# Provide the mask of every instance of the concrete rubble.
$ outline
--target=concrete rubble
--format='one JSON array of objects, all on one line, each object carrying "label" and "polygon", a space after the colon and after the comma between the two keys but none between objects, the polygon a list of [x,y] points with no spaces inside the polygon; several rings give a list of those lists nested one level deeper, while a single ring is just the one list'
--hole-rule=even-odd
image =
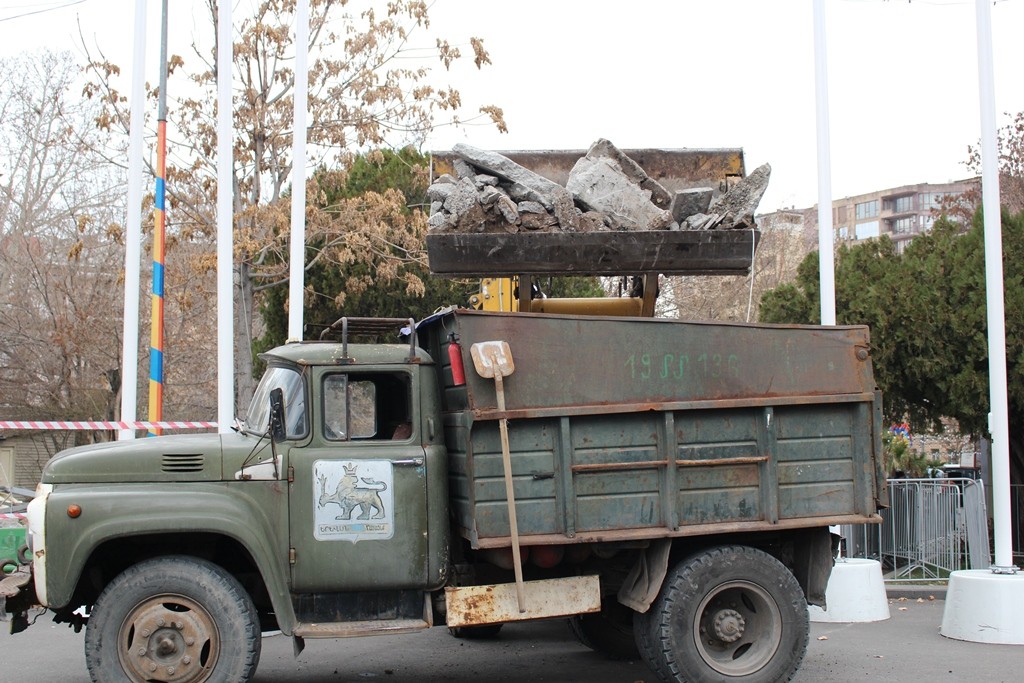
[{"label": "concrete rubble", "polygon": [[438,232],[570,232],[672,230],[734,230],[755,228],[754,213],[770,179],[770,165],[762,165],[723,194],[714,198],[712,188],[691,188],[672,193],[645,172],[641,167],[606,139],[594,143],[571,171],[565,187],[529,170],[500,154],[461,144],[454,146],[454,175],[445,174],[436,179],[427,190],[430,206],[429,228]]}]

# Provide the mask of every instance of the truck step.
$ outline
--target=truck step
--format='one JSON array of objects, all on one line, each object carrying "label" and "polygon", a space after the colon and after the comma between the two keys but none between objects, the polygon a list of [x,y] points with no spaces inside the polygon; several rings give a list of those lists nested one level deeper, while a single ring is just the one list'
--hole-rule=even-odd
[{"label": "truck step", "polygon": [[432,624],[422,619],[394,619],[390,620],[369,620],[326,623],[300,623],[296,625],[292,635],[304,638],[338,638],[377,635],[388,635],[409,633],[429,628]]}]

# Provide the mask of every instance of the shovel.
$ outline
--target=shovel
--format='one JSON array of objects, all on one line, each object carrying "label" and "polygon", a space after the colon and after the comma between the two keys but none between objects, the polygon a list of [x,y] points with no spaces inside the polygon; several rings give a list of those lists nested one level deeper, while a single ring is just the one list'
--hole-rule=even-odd
[{"label": "shovel", "polygon": [[[502,413],[506,410],[503,383],[503,378],[512,374],[515,368],[508,343],[503,341],[487,341],[473,344],[470,350],[476,372],[483,378],[494,378],[498,411]],[[516,585],[518,608],[521,613],[526,611],[524,595],[522,568],[514,494],[507,420],[502,417],[499,421],[504,475]]]}]

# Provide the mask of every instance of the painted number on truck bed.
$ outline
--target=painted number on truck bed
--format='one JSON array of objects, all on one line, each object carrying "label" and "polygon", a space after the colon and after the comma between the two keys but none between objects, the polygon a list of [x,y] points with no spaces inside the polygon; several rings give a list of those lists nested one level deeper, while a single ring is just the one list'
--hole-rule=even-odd
[{"label": "painted number on truck bed", "polygon": [[739,357],[733,354],[725,355],[715,353],[685,354],[643,354],[630,354],[625,362],[625,367],[631,379],[641,379],[682,380],[690,378],[711,379],[739,376]]}]

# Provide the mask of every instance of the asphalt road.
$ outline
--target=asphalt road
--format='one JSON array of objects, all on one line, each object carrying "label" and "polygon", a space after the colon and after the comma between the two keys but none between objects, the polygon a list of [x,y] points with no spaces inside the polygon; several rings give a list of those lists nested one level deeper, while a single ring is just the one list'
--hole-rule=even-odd
[{"label": "asphalt road", "polygon": [[[611,662],[578,644],[561,620],[540,623],[507,625],[495,641],[466,641],[452,638],[443,627],[411,635],[331,640],[307,640],[306,650],[295,659],[290,639],[280,636],[265,638],[257,681],[264,683],[421,683],[425,681],[530,683],[572,681],[592,683],[655,683],[656,679],[642,662]],[[1024,662],[1024,646],[990,645],[950,640],[938,634],[944,610],[943,600],[890,600],[890,620],[867,624],[812,624],[808,653],[794,681],[802,683],[825,681],[869,681],[873,683],[927,681],[931,683],[1007,683],[1020,680]],[[4,683],[88,683],[83,652],[83,637],[62,625],[52,625],[47,614],[27,631],[12,637],[6,624],[0,625],[0,680]]]}]

